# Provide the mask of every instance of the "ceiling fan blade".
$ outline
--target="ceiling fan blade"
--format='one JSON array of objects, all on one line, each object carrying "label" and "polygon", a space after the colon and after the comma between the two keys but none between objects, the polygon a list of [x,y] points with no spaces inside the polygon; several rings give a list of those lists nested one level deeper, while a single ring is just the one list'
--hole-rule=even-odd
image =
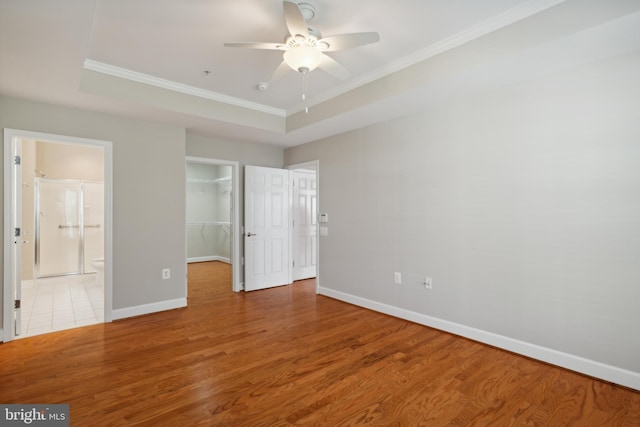
[{"label": "ceiling fan blade", "polygon": [[288,71],[292,70],[289,66],[284,60],[280,64],[273,73],[270,79],[270,83],[278,80],[284,76]]},{"label": "ceiling fan blade", "polygon": [[284,14],[285,22],[289,32],[292,36],[301,35],[307,38],[309,35],[308,30],[308,26],[297,4],[293,2],[287,1],[283,1]]},{"label": "ceiling fan blade", "polygon": [[[332,51],[343,50],[361,46],[377,42],[381,39],[377,32],[364,32],[362,33],[355,33],[331,36],[318,40],[318,44],[323,51]],[[329,48],[322,48],[323,43],[327,44]]]},{"label": "ceiling fan blade", "polygon": [[322,59],[318,67],[324,71],[330,74],[335,77],[343,80],[347,79],[350,75],[349,71],[343,66],[327,55],[323,54]]},{"label": "ceiling fan blade", "polygon": [[281,43],[274,43],[252,42],[242,42],[238,43],[224,43],[224,47],[231,47],[248,48],[255,49],[276,50],[286,50],[286,46]]}]

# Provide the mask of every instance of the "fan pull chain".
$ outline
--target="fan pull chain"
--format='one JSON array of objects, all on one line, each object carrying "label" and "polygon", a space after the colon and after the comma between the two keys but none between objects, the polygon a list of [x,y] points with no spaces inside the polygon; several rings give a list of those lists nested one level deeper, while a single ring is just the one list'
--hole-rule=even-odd
[{"label": "fan pull chain", "polygon": [[[302,100],[303,102],[306,101],[307,83],[307,76],[306,78],[307,72],[303,72],[305,73],[302,73]],[[308,106],[307,107],[306,105],[304,110],[307,115],[309,111]]]}]

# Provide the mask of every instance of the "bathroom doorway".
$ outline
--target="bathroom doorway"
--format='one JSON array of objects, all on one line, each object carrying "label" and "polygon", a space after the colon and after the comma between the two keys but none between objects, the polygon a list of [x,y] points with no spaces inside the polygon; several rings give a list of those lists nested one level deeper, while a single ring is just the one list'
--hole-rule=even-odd
[{"label": "bathroom doorway", "polygon": [[[5,130],[5,159],[13,159],[11,182],[5,182],[5,253],[10,253],[13,267],[7,270],[5,262],[4,323],[4,341],[104,322],[110,319],[110,313],[105,308],[110,300],[110,271],[108,283],[105,279],[105,267],[110,239],[110,186],[105,178],[110,160],[110,143],[106,142],[18,131]],[[7,219],[7,186],[12,191],[10,215]],[[7,230],[19,230],[7,236]],[[14,233],[16,238],[7,242]]]},{"label": "bathroom doorway", "polygon": [[231,280],[228,286],[237,292],[241,290],[241,285],[239,273],[238,204],[238,162],[192,157],[187,157],[186,172],[186,229],[187,263],[213,262],[227,264],[231,271]]}]

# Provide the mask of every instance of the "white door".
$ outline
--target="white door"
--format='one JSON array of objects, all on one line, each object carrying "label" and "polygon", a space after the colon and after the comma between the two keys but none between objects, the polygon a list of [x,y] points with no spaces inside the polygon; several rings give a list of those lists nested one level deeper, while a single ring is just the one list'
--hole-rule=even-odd
[{"label": "white door", "polygon": [[245,166],[245,199],[244,204],[245,228],[244,241],[245,263],[245,291],[255,290],[289,284],[289,170],[250,166]]},{"label": "white door", "polygon": [[15,337],[21,335],[22,324],[21,319],[21,300],[22,280],[21,276],[22,262],[22,247],[25,242],[23,237],[22,218],[22,178],[21,157],[22,153],[21,146],[21,141],[16,137],[12,142],[13,161],[12,170],[13,177],[12,200],[12,217],[14,235],[13,256],[13,262],[11,275],[12,279],[12,292],[14,311],[13,316],[14,330],[13,332]]},{"label": "white door", "polygon": [[316,277],[316,238],[317,216],[316,177],[316,173],[311,171],[292,171],[293,195],[293,280],[299,280]]}]

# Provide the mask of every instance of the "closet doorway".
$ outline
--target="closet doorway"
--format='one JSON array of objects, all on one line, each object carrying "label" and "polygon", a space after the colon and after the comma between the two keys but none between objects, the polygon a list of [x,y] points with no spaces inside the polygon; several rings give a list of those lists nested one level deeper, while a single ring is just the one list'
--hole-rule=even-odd
[{"label": "closet doorway", "polygon": [[187,157],[186,170],[186,231],[187,263],[206,262],[218,262],[230,264],[232,281],[228,284],[236,293],[242,289],[239,271],[239,239],[238,226],[239,222],[238,195],[238,174],[239,164],[235,162],[194,157]]}]

